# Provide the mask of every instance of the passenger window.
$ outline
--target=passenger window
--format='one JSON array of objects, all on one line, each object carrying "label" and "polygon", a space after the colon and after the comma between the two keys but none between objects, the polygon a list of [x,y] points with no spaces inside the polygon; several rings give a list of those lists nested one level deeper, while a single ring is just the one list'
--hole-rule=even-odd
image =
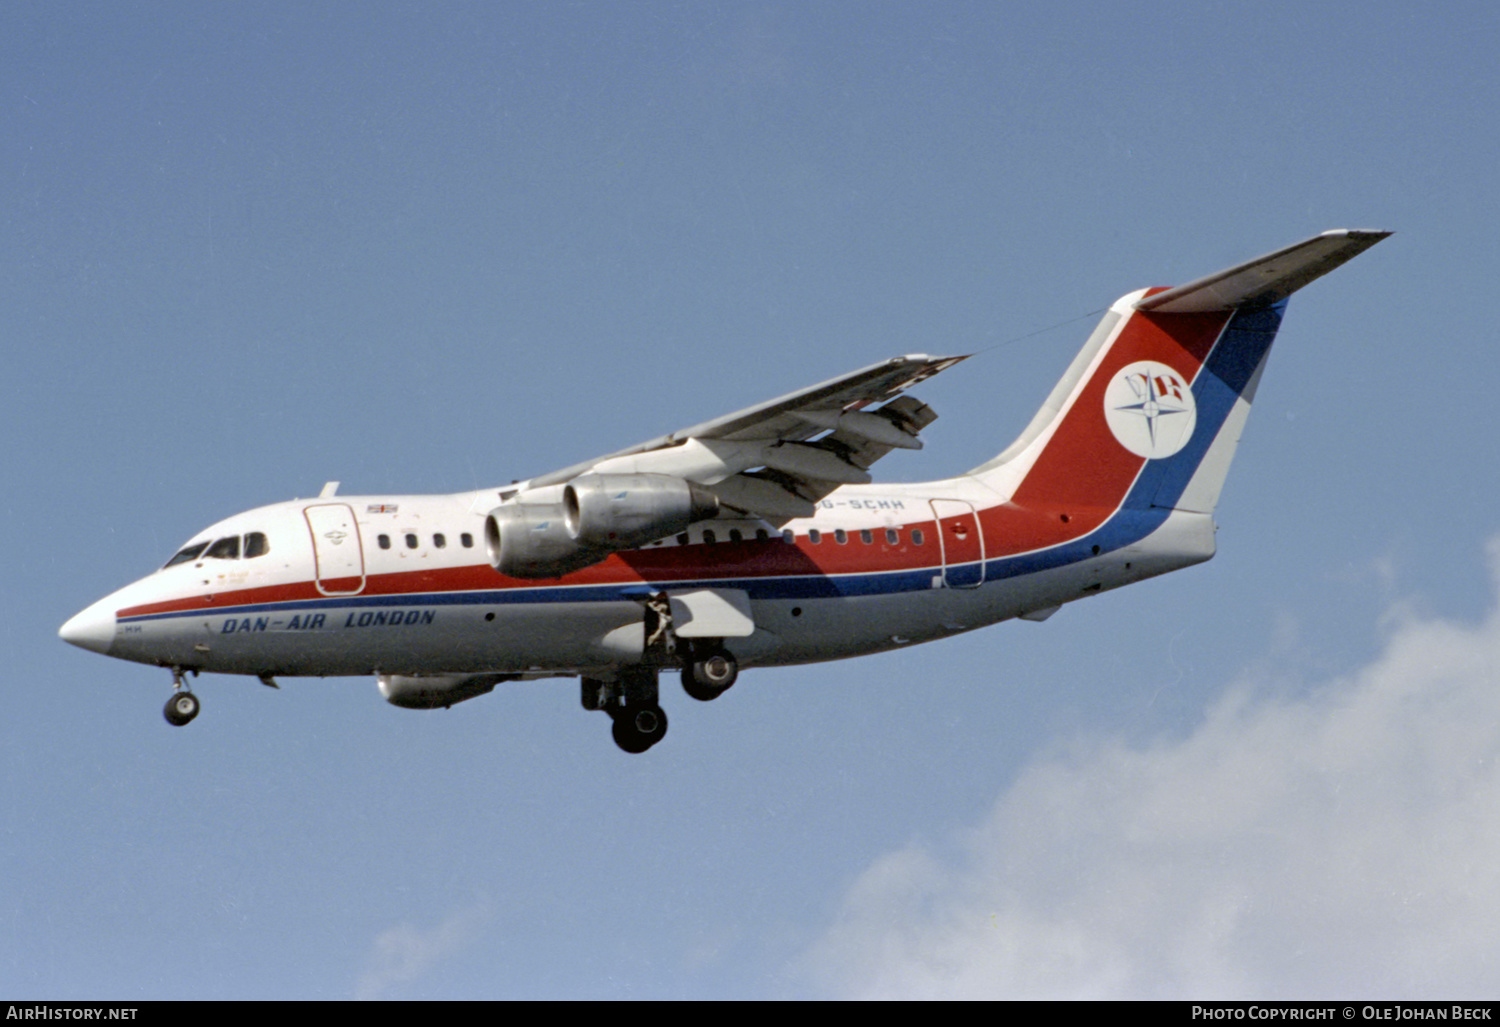
[{"label": "passenger window", "polygon": [[862,543],[868,545],[873,543],[873,536],[871,530],[861,530],[860,534]]},{"label": "passenger window", "polygon": [[418,536],[414,533],[407,533],[405,536],[406,545],[408,549],[414,549],[418,548]]},{"label": "passenger window", "polygon": [[435,548],[441,549],[446,547],[446,540],[445,535],[441,533],[438,533],[433,536],[433,542]]},{"label": "passenger window", "polygon": [[469,533],[463,533],[460,537],[461,543],[464,548],[473,548],[473,536]]},{"label": "passenger window", "polygon": [[809,542],[816,545],[821,543],[821,532],[817,529],[811,529],[808,534]]},{"label": "passenger window", "polygon": [[251,532],[244,535],[244,558],[251,559],[264,555],[270,551],[266,534],[259,532]]},{"label": "passenger window", "polygon": [[924,544],[924,537],[923,532],[919,529],[913,529],[911,535],[913,544],[919,546]]},{"label": "passenger window", "polygon": [[739,542],[743,540],[742,532],[738,528],[729,530],[729,540],[732,542]]},{"label": "passenger window", "polygon": [[715,532],[711,529],[705,529],[703,533],[703,542],[707,544],[713,544],[717,541]]},{"label": "passenger window", "polygon": [[381,533],[377,538],[379,548],[383,550],[387,550],[391,548],[391,540],[389,535]]},{"label": "passenger window", "polygon": [[895,529],[889,528],[885,532],[887,544],[894,545],[899,544],[899,534]]},{"label": "passenger window", "polygon": [[689,534],[686,532],[676,534],[676,541],[678,545],[685,545],[689,544]]},{"label": "passenger window", "polygon": [[783,530],[782,535],[783,542],[789,544],[795,544],[796,535],[794,531],[788,528]]},{"label": "passenger window", "polygon": [[757,541],[769,541],[769,532],[765,529],[757,529],[756,535]]},{"label": "passenger window", "polygon": [[240,539],[237,535],[215,541],[209,548],[205,554],[205,558],[228,559],[239,559]]},{"label": "passenger window", "polygon": [[835,532],[835,540],[839,545],[843,545],[847,543],[848,539],[847,532],[843,529],[837,529]]},{"label": "passenger window", "polygon": [[186,547],[177,553],[164,567],[170,567],[178,564],[190,562],[198,558],[208,546],[209,542],[203,542]]}]

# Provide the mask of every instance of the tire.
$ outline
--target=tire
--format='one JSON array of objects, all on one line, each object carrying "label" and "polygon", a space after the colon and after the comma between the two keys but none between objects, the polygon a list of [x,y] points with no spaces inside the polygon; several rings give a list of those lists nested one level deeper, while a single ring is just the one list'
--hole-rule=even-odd
[{"label": "tire", "polygon": [[667,730],[667,716],[659,706],[644,706],[624,709],[613,717],[612,735],[616,744],[626,752],[634,754],[643,753],[663,738]]},{"label": "tire", "polygon": [[176,693],[170,697],[164,709],[165,719],[174,726],[184,726],[193,720],[200,712],[201,706],[195,695],[190,692],[183,691]]},{"label": "tire", "polygon": [[711,701],[733,686],[738,677],[738,666],[733,656],[723,649],[715,648],[692,652],[682,672],[682,679],[685,692],[691,697],[700,701]]}]

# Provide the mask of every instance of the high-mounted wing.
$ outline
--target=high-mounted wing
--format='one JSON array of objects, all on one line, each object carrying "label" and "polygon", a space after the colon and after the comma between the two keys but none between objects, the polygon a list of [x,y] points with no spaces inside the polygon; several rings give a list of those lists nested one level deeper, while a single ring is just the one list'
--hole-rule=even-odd
[{"label": "high-mounted wing", "polygon": [[894,448],[921,449],[917,434],[938,416],[927,406],[901,392],[966,358],[913,355],[894,358],[782,397],[632,447],[610,455],[538,477],[517,486],[519,491],[564,484],[584,475],[658,474],[682,479],[712,491],[722,505],[778,523],[812,514],[816,503],[842,484],[870,482],[868,467]]}]

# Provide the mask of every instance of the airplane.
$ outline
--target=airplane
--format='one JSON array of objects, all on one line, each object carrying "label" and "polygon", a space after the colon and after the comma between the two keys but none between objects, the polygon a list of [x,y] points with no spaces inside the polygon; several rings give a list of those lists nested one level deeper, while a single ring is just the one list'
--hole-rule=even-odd
[{"label": "airplane", "polygon": [[317,498],[278,503],[233,516],[194,535],[160,569],[89,606],[60,627],[61,639],[100,654],[170,669],[173,687],[164,718],[182,727],[201,710],[187,678],[205,672],[254,676],[274,688],[278,677],[374,675],[381,695],[399,708],[435,709],[482,696],[503,682],[559,677],[578,680],[583,708],[608,714],[617,746],[640,754],[664,738],[668,723],[657,688],[661,671],[679,672],[686,695],[707,702],[725,693],[745,668],[807,664],[894,650],[1012,619],[1043,622],[1065,604],[1208,560],[1216,553],[1213,512],[1290,295],[1392,233],[1336,229],[1188,284],[1134,291],[1112,305],[1028,426],[1008,448],[967,474],[923,483],[873,485],[868,468],[892,449],[914,450],[936,414],[906,390],[967,358],[908,354],[605,456],[507,486],[445,495],[341,496],[331,481]]}]

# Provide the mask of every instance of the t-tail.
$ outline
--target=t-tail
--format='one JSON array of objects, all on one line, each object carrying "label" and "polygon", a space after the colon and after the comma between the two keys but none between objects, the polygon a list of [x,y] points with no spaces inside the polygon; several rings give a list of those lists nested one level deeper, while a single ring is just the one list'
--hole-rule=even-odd
[{"label": "t-tail", "polygon": [[1112,306],[1027,429],[1005,452],[970,473],[1003,498],[1011,511],[1054,526],[1035,541],[1041,545],[1067,540],[1094,554],[1122,549],[1157,531],[1175,513],[1208,526],[1209,546],[1198,558],[1211,556],[1211,519],[1290,294],[1356,256],[1391,233],[1380,231],[1335,230],[1183,286],[1142,290],[1123,297]]}]

